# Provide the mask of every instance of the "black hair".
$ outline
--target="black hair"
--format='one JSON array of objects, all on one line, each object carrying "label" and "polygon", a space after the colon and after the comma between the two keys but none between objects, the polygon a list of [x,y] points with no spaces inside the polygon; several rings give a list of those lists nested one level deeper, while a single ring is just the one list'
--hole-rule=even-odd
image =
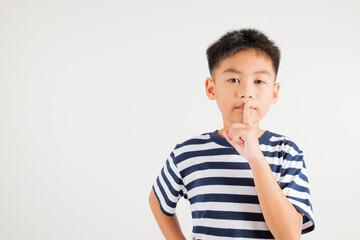
[{"label": "black hair", "polygon": [[220,63],[224,59],[237,53],[242,50],[255,50],[267,56],[271,59],[273,67],[275,74],[275,80],[277,75],[280,62],[280,49],[276,46],[274,42],[269,39],[265,34],[260,31],[253,29],[242,29],[228,32],[224,35],[218,40],[208,47],[206,54],[207,54],[208,63],[209,69],[211,76],[213,76],[213,71]]}]

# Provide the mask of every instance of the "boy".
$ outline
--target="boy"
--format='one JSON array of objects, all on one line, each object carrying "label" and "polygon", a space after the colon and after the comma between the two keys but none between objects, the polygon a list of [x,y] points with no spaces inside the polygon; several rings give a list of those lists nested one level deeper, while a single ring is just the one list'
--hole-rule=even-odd
[{"label": "boy", "polygon": [[302,151],[287,137],[260,129],[259,122],[265,116],[271,105],[278,101],[280,84],[275,82],[280,61],[280,49],[261,32],[251,29],[244,29],[227,33],[208,48],[207,55],[211,78],[207,78],[205,84],[207,97],[211,100],[216,100],[223,119],[223,129],[194,137],[176,145],[155,183],[149,197],[150,206],[160,228],[166,239],[185,239],[175,214],[176,204],[182,196],[189,200],[193,219],[192,239],[300,239],[301,234],[314,230],[314,223],[308,181]]}]

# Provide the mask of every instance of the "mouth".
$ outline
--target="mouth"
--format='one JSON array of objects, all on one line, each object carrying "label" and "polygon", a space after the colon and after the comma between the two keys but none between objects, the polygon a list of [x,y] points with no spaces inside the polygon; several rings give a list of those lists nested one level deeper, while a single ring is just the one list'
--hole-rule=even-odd
[{"label": "mouth", "polygon": [[[235,108],[235,109],[242,110],[243,112],[244,108],[244,104],[236,107]],[[250,110],[255,110],[257,109],[252,106],[250,106]]]}]

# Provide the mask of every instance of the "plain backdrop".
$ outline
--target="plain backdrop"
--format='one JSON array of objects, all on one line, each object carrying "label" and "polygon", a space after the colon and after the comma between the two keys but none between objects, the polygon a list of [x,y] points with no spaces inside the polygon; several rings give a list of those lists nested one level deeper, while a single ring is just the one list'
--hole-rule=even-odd
[{"label": "plain backdrop", "polygon": [[[0,0],[0,240],[163,239],[148,205],[148,194],[168,155],[177,143],[191,137],[222,128],[222,118],[215,102],[208,99],[205,94],[205,80],[209,75],[205,53],[208,46],[228,31],[248,27],[260,29],[279,45],[282,55],[278,78],[281,85],[279,102],[273,106],[261,123],[261,127],[290,137],[303,149],[308,170],[316,224],[316,230],[301,239],[360,239],[359,216],[360,186],[359,181],[360,159],[357,153],[359,144],[360,30],[360,0],[318,1],[216,1],[210,0],[188,1],[113,1],[106,0],[60,1],[34,1]],[[190,238],[192,226],[189,203],[183,199],[179,202],[177,213],[186,236]]]}]

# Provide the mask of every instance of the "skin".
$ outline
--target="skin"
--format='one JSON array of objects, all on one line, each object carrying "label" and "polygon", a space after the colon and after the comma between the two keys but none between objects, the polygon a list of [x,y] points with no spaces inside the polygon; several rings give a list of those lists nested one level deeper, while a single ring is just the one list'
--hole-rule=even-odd
[{"label": "skin", "polygon": [[177,217],[176,214],[172,217],[170,217],[162,213],[159,203],[153,190],[152,189],[149,198],[149,203],[152,210],[154,216],[160,228],[160,229],[167,240],[184,240],[186,239],[182,231]]},{"label": "skin", "polygon": [[[217,132],[220,136],[225,138],[240,154],[246,158],[252,171],[261,209],[268,227],[275,238],[281,240],[300,239],[303,221],[302,214],[298,212],[285,196],[279,186],[271,170],[267,161],[261,151],[258,139],[265,131],[259,128],[260,121],[267,113],[271,105],[278,101],[280,84],[275,82],[275,73],[270,58],[254,50],[244,50],[224,59],[220,63],[213,71],[212,78],[207,78],[205,82],[206,94],[210,100],[216,101],[223,118],[223,128]],[[182,233],[176,217],[168,217],[162,213],[154,193],[152,191],[149,198],[151,207],[155,217],[166,239],[185,239]]]}]

